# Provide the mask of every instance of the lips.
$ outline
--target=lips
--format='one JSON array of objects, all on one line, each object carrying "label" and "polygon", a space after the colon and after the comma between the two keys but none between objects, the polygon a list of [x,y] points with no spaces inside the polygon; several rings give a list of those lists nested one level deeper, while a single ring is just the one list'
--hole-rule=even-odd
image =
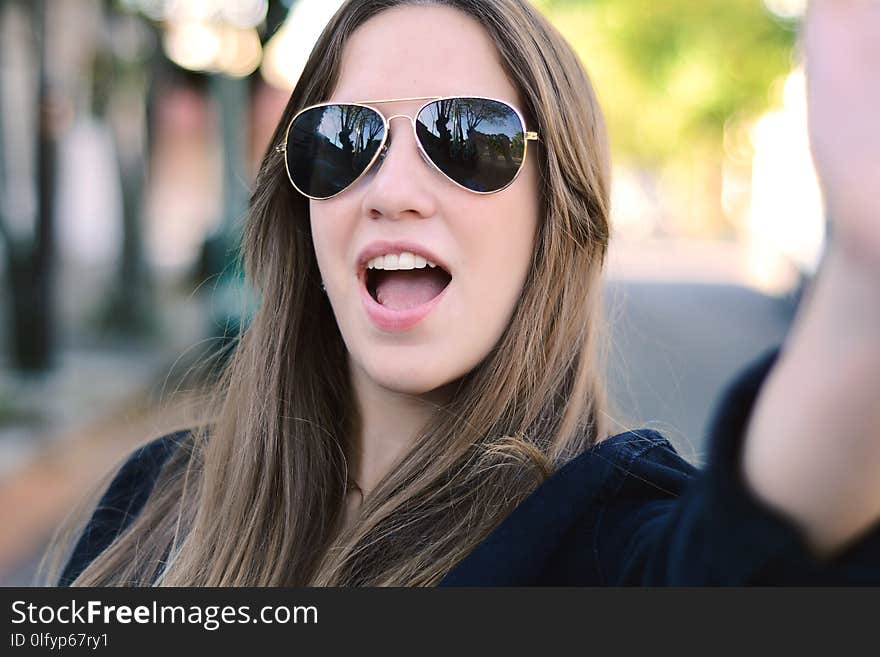
[{"label": "lips", "polygon": [[[362,249],[357,258],[356,271],[362,303],[368,317],[375,326],[381,330],[389,332],[403,331],[414,327],[433,311],[447,295],[451,286],[452,273],[447,261],[432,250],[415,242],[403,240],[388,241],[382,240],[372,242]],[[368,272],[379,270],[367,270],[367,263],[378,255],[399,254],[405,251],[421,256],[435,264],[449,275],[450,281],[435,297],[417,306],[403,309],[396,309],[383,306],[373,297],[368,289]]]}]

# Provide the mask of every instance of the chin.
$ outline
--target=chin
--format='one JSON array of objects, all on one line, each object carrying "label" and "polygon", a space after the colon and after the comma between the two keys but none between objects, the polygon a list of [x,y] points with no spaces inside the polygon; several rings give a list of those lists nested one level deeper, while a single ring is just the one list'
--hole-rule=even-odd
[{"label": "chin", "polygon": [[431,392],[447,384],[449,380],[425,373],[418,374],[392,373],[386,370],[372,378],[376,383],[386,389],[400,394],[417,395],[421,396]]}]

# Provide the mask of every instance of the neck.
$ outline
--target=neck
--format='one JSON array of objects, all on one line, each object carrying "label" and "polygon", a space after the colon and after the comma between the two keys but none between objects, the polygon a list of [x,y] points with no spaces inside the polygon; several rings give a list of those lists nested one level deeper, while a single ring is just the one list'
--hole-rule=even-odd
[{"label": "neck", "polygon": [[351,365],[350,372],[359,420],[351,450],[350,461],[354,482],[365,498],[392,468],[412,447],[420,432],[438,406],[446,401],[448,392],[446,387],[421,395],[403,393],[384,388],[368,377],[358,365]]}]

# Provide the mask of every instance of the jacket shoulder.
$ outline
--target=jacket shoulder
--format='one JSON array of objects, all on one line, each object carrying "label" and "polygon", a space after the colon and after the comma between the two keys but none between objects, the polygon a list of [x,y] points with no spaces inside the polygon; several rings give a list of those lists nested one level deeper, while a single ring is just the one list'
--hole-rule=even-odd
[{"label": "jacket shoulder", "polygon": [[596,454],[613,455],[617,458],[628,459],[636,459],[654,449],[659,448],[675,451],[675,449],[667,438],[657,430],[646,428],[636,428],[610,436],[592,446],[585,454]]},{"label": "jacket shoulder", "polygon": [[696,468],[679,456],[667,438],[655,430],[640,427],[606,438],[568,461],[533,491],[499,525],[441,580],[439,586],[558,585],[595,585],[600,579],[593,556],[593,535],[600,522],[617,522],[604,513],[616,500],[635,513],[654,501],[675,499],[693,477]]},{"label": "jacket shoulder", "polygon": [[598,496],[600,500],[632,493],[644,496],[648,490],[652,493],[646,497],[672,498],[677,496],[688,482],[700,472],[696,467],[680,455],[670,441],[657,430],[641,428],[627,431],[607,438],[588,450],[589,458],[603,462],[604,474]]},{"label": "jacket shoulder", "polygon": [[186,429],[159,436],[133,451],[117,471],[99,501],[75,546],[58,582],[58,586],[67,586],[102,552],[127,528],[146,503],[163,465],[179,446],[191,436],[191,429]]}]

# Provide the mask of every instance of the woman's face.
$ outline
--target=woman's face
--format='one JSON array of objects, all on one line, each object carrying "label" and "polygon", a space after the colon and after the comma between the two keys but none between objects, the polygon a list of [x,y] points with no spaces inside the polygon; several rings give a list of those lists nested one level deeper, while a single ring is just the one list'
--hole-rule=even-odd
[{"label": "woman's face", "polygon": [[[510,320],[530,266],[538,220],[538,175],[533,149],[516,181],[499,193],[480,195],[458,187],[422,161],[409,120],[398,118],[390,122],[390,145],[385,157],[351,187],[331,199],[310,201],[310,220],[317,261],[333,311],[349,353],[350,372],[358,381],[368,381],[391,391],[422,395],[455,381],[479,364],[496,344]],[[523,110],[520,98],[504,72],[494,44],[479,22],[452,7],[397,7],[377,15],[356,30],[343,53],[341,76],[329,101],[354,101],[471,94],[504,100]],[[447,267],[452,277],[437,304],[414,325],[393,327],[371,318],[363,297],[359,261],[364,248],[379,241],[407,241],[426,249]],[[389,306],[403,306],[434,293],[429,282],[422,288],[399,275],[389,275],[382,297]],[[424,100],[377,104],[373,106],[386,116],[414,115]]]}]

